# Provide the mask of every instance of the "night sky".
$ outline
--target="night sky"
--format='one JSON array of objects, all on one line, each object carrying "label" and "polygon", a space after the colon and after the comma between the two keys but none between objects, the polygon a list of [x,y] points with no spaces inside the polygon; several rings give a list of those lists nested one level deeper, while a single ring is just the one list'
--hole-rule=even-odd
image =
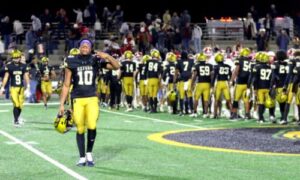
[{"label": "night sky", "polygon": [[[161,0],[142,0],[137,5],[137,1],[125,0],[95,0],[96,6],[97,4],[99,14],[101,14],[103,7],[107,6],[110,10],[114,10],[116,4],[121,4],[121,5],[125,12],[125,21],[140,21],[144,19],[146,12],[150,12],[153,14],[158,13],[163,14],[164,10],[168,8],[171,12],[175,11],[180,12],[185,9],[189,10],[189,11],[192,16],[192,21],[196,22],[203,21],[205,16],[210,17],[217,17],[226,16],[239,17],[244,16],[248,12],[251,5],[255,5],[256,8],[260,15],[265,15],[270,8],[270,3],[275,3],[280,15],[287,13],[293,16],[295,13],[300,11],[300,0],[247,0],[249,1],[241,0],[215,0],[197,1],[202,5],[196,5],[195,0],[182,0],[174,2],[175,1]],[[18,18],[24,21],[30,21],[30,15],[33,13],[38,15],[42,13],[44,8],[49,7],[53,14],[58,9],[62,7],[68,10],[69,17],[71,17],[71,21],[75,21],[75,14],[71,11],[73,7],[79,7],[83,9],[88,4],[88,0],[78,0],[74,1],[68,0],[40,0],[38,3],[37,0],[24,0],[20,1],[10,0],[0,6],[0,14],[4,15],[8,15],[14,18]]]}]

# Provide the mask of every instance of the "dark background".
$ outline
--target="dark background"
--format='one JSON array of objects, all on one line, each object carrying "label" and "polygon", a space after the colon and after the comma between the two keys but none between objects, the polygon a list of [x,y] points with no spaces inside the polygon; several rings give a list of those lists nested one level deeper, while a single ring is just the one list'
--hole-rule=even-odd
[{"label": "dark background", "polygon": [[[116,4],[120,4],[125,13],[125,21],[140,21],[144,19],[146,13],[149,12],[156,14],[162,15],[165,9],[170,9],[171,13],[175,11],[180,12],[185,9],[189,10],[193,22],[198,22],[203,21],[205,16],[218,18],[222,16],[244,17],[249,10],[251,5],[255,6],[260,16],[264,16],[270,10],[270,4],[274,3],[275,4],[280,15],[287,13],[292,16],[293,16],[300,11],[300,0],[226,0],[218,0],[220,1],[212,0],[176,0],[171,1],[165,0],[143,0],[139,1],[127,0],[94,0],[98,8],[98,13],[101,17],[102,8],[106,5],[112,12],[115,8]],[[80,7],[83,11],[89,0],[78,0],[74,1],[66,0],[23,0],[21,1],[11,0],[1,1],[0,8],[0,14],[4,15],[8,15],[14,19],[17,18],[23,21],[30,21],[31,14],[40,15],[47,6],[53,15],[60,8],[65,8],[71,21],[75,21],[76,16],[72,11],[72,7],[78,8]]]}]

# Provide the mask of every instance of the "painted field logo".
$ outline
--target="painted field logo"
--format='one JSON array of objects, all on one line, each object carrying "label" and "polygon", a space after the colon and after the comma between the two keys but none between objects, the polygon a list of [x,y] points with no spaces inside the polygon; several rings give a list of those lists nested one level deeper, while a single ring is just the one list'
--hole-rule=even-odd
[{"label": "painted field logo", "polygon": [[172,131],[166,132],[156,133],[149,136],[148,135],[148,139],[161,143],[175,146],[189,148],[214,151],[244,153],[249,154],[272,155],[297,156],[300,156],[300,132],[299,128],[293,127],[254,127],[252,128],[222,129],[207,129],[185,130]]}]

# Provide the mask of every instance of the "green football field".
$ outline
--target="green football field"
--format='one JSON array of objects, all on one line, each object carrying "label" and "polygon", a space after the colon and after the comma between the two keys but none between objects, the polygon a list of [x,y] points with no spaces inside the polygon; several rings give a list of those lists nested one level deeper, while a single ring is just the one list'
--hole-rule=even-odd
[{"label": "green football field", "polygon": [[173,116],[166,113],[148,114],[137,110],[127,114],[123,110],[113,111],[101,108],[98,124],[96,141],[93,154],[96,163],[95,167],[77,167],[78,153],[75,136],[76,132],[72,130],[65,134],[60,134],[54,130],[53,124],[58,108],[57,104],[49,105],[48,111],[41,105],[26,105],[22,113],[22,117],[26,122],[20,129],[12,126],[12,105],[7,101],[1,100],[0,105],[0,179],[90,179],[208,179],[300,179],[300,156],[291,156],[267,154],[256,154],[216,151],[208,149],[195,148],[171,145],[151,140],[149,136],[161,132],[181,130],[190,130],[208,128],[234,128],[251,127],[274,126],[270,124],[259,125],[254,121],[240,121],[234,122],[223,119],[218,120]]}]

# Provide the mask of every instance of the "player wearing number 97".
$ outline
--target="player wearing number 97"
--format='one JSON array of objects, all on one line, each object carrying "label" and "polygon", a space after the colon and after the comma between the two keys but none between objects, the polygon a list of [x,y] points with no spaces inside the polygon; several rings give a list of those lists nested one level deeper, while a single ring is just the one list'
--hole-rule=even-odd
[{"label": "player wearing number 97", "polygon": [[5,75],[3,81],[2,86],[0,90],[0,95],[2,95],[4,91],[4,88],[9,80],[10,78],[10,93],[14,108],[13,109],[14,121],[14,125],[18,128],[20,124],[19,121],[19,117],[21,113],[23,107],[24,99],[24,87],[23,80],[24,78],[27,86],[26,91],[30,90],[29,84],[29,80],[28,67],[20,62],[22,53],[18,50],[14,50],[11,54],[12,62],[8,63],[5,67]]},{"label": "player wearing number 97", "polygon": [[231,120],[232,119],[234,119],[238,118],[237,111],[238,107],[238,103],[242,97],[244,102],[245,108],[245,118],[250,119],[250,109],[249,98],[246,94],[248,80],[250,75],[250,70],[251,60],[249,56],[250,56],[251,51],[247,48],[243,48],[240,53],[240,56],[235,62],[236,67],[231,78],[231,82],[233,85],[233,81],[236,81],[235,91],[234,92],[234,97]]},{"label": "player wearing number 97", "polygon": [[[94,162],[92,156],[92,151],[96,135],[96,124],[98,119],[99,111],[98,99],[96,93],[96,84],[95,84],[97,72],[102,68],[113,69],[119,69],[119,64],[114,58],[107,54],[102,52],[97,52],[95,57],[91,54],[92,48],[92,44],[90,40],[84,39],[80,41],[80,55],[70,58],[66,59],[65,76],[62,91],[60,99],[60,103],[59,114],[63,116],[64,110],[64,104],[66,100],[69,90],[71,81],[73,85],[73,89],[71,94],[73,118],[77,128],[77,134],[76,138],[80,156],[80,161],[76,164],[79,166],[83,166],[87,164],[89,166],[94,166]],[[87,142],[87,148],[85,152],[85,139],[84,135],[86,128],[88,129]]]},{"label": "player wearing number 97", "polygon": [[[269,56],[265,53],[264,52],[261,58],[261,64],[257,65],[253,70],[253,77],[248,84],[248,89],[253,86],[257,88],[257,98],[258,108],[259,122],[262,123],[264,122],[264,118],[263,115],[265,108],[265,103],[269,98],[270,100],[270,94],[269,96],[271,82],[272,72],[271,66],[267,63],[269,63]],[[274,120],[275,108],[273,107],[268,107],[270,111],[270,120],[272,121]]]},{"label": "player wearing number 97", "polygon": [[133,96],[134,88],[134,78],[136,70],[136,64],[132,61],[133,57],[133,53],[130,51],[126,51],[124,52],[124,56],[125,60],[121,63],[121,72],[120,70],[121,75],[120,76],[122,80],[123,88],[125,93],[128,109],[125,111],[129,112],[133,110],[132,107]]}]

